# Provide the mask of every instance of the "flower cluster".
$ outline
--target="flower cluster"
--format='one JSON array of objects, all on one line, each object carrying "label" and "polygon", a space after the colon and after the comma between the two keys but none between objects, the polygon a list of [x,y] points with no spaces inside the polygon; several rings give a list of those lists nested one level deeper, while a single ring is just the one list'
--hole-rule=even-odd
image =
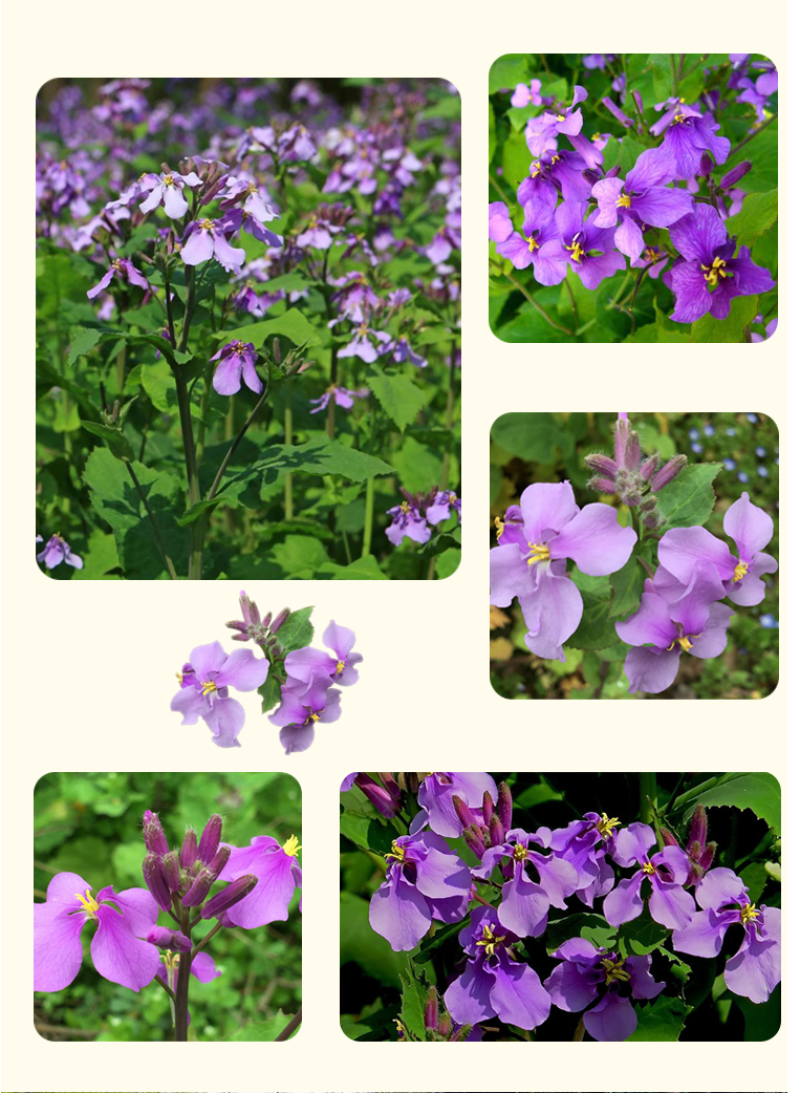
[{"label": "flower cluster", "polygon": [[[465,1036],[492,1019],[529,1031],[546,1023],[554,1006],[581,1019],[580,1029],[600,1041],[622,1041],[634,1034],[645,1003],[677,988],[667,962],[655,957],[669,944],[673,952],[715,960],[722,952],[726,933],[735,926],[735,942],[721,970],[728,990],[761,1005],[780,982],[780,911],[772,905],[757,905],[750,899],[746,882],[731,869],[714,867],[716,844],[706,842],[707,818],[702,804],[694,810],[685,851],[671,826],[656,831],[644,821],[624,825],[619,818],[590,811],[560,828],[528,829],[514,825],[512,791],[487,773],[427,772],[407,774],[349,775],[341,792],[357,786],[390,822],[391,848],[384,853],[386,872],[370,900],[369,923],[396,951],[411,952],[427,937],[426,948],[450,944],[453,929],[438,931],[437,924],[462,926],[456,937],[462,958],[446,959],[446,987],[442,992],[448,1035],[439,1034],[439,1018],[426,1020],[426,1039],[449,1039],[454,1027]],[[643,917],[652,922],[657,945],[639,947],[625,925]],[[589,933],[578,933],[585,918],[575,914],[575,902],[592,912]],[[550,929],[557,929],[558,942],[549,942]],[[545,948],[540,954],[533,940],[541,938]],[[401,1039],[411,1039],[408,1029],[401,1026]],[[600,915],[607,925],[597,929]]]},{"label": "flower cluster", "polygon": [[[618,498],[621,508],[598,502],[578,508],[571,483],[533,483],[522,492],[519,505],[509,506],[503,519],[496,517],[497,543],[490,551],[490,604],[506,608],[516,598],[528,630],[524,642],[537,657],[565,661],[564,642],[579,649],[605,647],[616,637],[630,647],[624,660],[630,693],[662,693],[675,682],[682,653],[707,660],[724,653],[733,612],[725,601],[744,608],[759,605],[766,594],[764,579],[777,571],[777,560],[763,551],[773,537],[773,519],[743,492],[724,513],[722,525],[733,546],[692,520],[690,509],[662,511],[659,500],[692,477],[695,469],[681,453],[662,463],[657,452],[644,457],[638,433],[631,427],[627,414],[621,413],[614,429],[614,456],[590,452],[584,460],[594,474],[586,487]],[[605,636],[585,646],[579,630],[585,608],[579,584],[584,578],[616,574],[630,562],[634,571],[627,582],[629,593],[639,588],[638,608],[613,611],[610,586],[607,616],[624,615]],[[575,564],[568,574],[567,560]]]},{"label": "flower cluster", "polygon": [[[117,893],[112,884],[101,888],[92,896],[93,886],[77,873],[63,872],[55,875],[48,885],[46,902],[34,904],[34,991],[59,992],[75,981],[84,959],[81,935],[87,923],[95,926],[90,948],[93,967],[103,977],[137,992],[156,980],[165,987],[172,1001],[176,1040],[185,1039],[190,1018],[187,1004],[190,975],[205,984],[222,975],[206,948],[215,933],[224,928],[252,929],[288,918],[290,902],[302,882],[298,840],[294,835],[282,845],[270,836],[256,836],[249,847],[240,848],[222,841],[223,818],[217,814],[210,817],[199,836],[189,827],[179,847],[171,850],[159,816],[148,810],[143,815],[143,832],[146,854],[141,868],[146,888],[130,888]],[[202,939],[192,935],[200,923],[214,923]],[[169,924],[159,924],[159,912],[169,916]],[[220,882],[226,885],[212,894]]]},{"label": "flower cluster", "polygon": [[[722,168],[738,149],[720,132],[725,111],[747,102],[756,109],[756,123],[743,145],[765,124],[764,105],[777,90],[777,74],[770,64],[753,86],[740,55],[735,55],[712,82],[716,90],[704,93],[691,105],[676,93],[655,104],[645,102],[639,89],[627,91],[624,65],[612,84],[635,117],[630,117],[608,95],[593,103],[585,86],[575,84],[571,103],[541,95],[541,81],[518,85],[509,98],[511,107],[526,109],[524,136],[531,163],[525,178],[505,177],[506,184],[516,187],[516,206],[503,199],[489,203],[489,239],[495,243],[497,255],[519,271],[530,268],[534,281],[545,287],[563,283],[571,270],[591,292],[619,271],[638,270],[637,290],[644,274],[660,279],[675,297],[670,317],[676,323],[690,324],[707,314],[720,321],[728,318],[733,298],[763,294],[776,286],[770,271],[752,260],[750,246],[738,245],[735,233],[729,235],[726,221],[741,209],[744,193],[736,186],[752,167],[744,160],[723,175]],[[584,131],[584,111],[602,106],[622,129],[622,137],[600,132],[589,138]],[[598,56],[587,68],[618,72],[613,57]],[[632,315],[636,289],[627,303]],[[636,159],[628,158],[628,145],[636,151]]]},{"label": "flower cluster", "polygon": [[238,747],[245,716],[244,707],[229,694],[230,688],[240,691],[260,690],[264,712],[280,703],[268,720],[280,728],[280,741],[287,754],[308,749],[314,741],[317,723],[326,724],[340,719],[341,686],[352,686],[359,678],[356,667],[364,657],[354,652],[355,632],[332,621],[322,634],[328,652],[309,647],[314,633],[308,618],[311,609],[293,613],[286,608],[273,617],[269,612],[263,619],[255,602],[243,590],[239,599],[243,619],[226,623],[235,633],[233,641],[254,642],[264,655],[258,658],[250,649],[239,649],[228,655],[219,642],[196,647],[178,675],[180,686],[169,707],[183,715],[182,724],[196,724],[201,717],[212,732],[212,742],[221,747]]},{"label": "flower cluster", "polygon": [[432,530],[455,514],[459,526],[461,522],[461,499],[451,491],[433,488],[429,493],[414,495],[405,490],[401,490],[404,499],[400,504],[389,509],[387,513],[392,518],[391,523],[386,530],[387,539],[395,546],[400,546],[405,537],[418,544],[426,544],[431,538]]}]

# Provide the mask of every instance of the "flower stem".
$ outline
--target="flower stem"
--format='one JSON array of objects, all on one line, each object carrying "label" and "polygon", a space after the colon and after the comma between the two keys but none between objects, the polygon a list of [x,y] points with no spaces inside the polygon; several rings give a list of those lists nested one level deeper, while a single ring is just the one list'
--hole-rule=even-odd
[{"label": "flower stem", "polygon": [[125,458],[124,463],[133,482],[134,486],[147,514],[151,524],[157,546],[169,574],[171,580],[178,580],[177,574],[171,558],[167,552],[162,539],[159,528],[142,487],[129,461]]},{"label": "flower stem", "polygon": [[267,377],[263,391],[256,405],[245,421],[226,453],[221,463],[208,494],[208,500],[212,500],[216,494],[229,463],[241,441],[254,420],[269,394],[269,380]]},{"label": "flower stem", "polygon": [[653,771],[652,773],[639,773],[639,780],[640,820],[644,823],[649,823],[655,814],[651,802],[655,799],[657,791],[656,775]]},{"label": "flower stem", "polygon": [[218,920],[214,926],[209,932],[192,950],[190,954],[189,965],[193,961],[197,954],[204,949],[214,936],[222,927],[222,921]]},{"label": "flower stem", "polygon": [[297,1014],[293,1017],[284,1029],[276,1037],[274,1042],[283,1042],[289,1039],[294,1032],[300,1025],[302,1021],[302,1009],[300,1009]]},{"label": "flower stem", "polygon": [[761,124],[757,127],[734,147],[729,154],[728,159],[730,160],[738,151],[770,125],[778,119],[778,110],[774,115],[765,122]]},{"label": "flower stem", "polygon": [[[294,515],[293,504],[293,481],[291,473],[287,473],[285,477],[284,488],[284,508],[285,518],[287,521],[292,520]],[[291,446],[293,430],[292,423],[292,410],[290,401],[285,408],[284,417],[285,446]]]},{"label": "flower stem", "polygon": [[364,558],[370,556],[374,509],[375,477],[367,479],[366,485],[365,502],[364,527],[362,549],[361,557]]},{"label": "flower stem", "polygon": [[550,326],[572,338],[575,336],[575,332],[555,321],[549,314],[517,279],[505,271],[504,275],[522,294],[525,298],[542,316]]}]

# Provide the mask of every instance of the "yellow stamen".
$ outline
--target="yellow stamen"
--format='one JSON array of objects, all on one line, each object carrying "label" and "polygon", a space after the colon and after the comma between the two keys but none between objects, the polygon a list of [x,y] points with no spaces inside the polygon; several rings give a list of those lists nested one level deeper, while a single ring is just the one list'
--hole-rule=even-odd
[{"label": "yellow stamen", "polygon": [[401,863],[405,862],[405,847],[399,845],[397,841],[393,839],[391,852],[384,854],[386,861],[395,860]]},{"label": "yellow stamen", "polygon": [[759,911],[755,904],[748,904],[741,908],[740,915],[742,924],[745,925],[758,918]]},{"label": "yellow stamen", "polygon": [[530,253],[539,248],[539,244],[536,239],[532,234],[531,236],[526,236],[525,238],[528,243]]},{"label": "yellow stamen", "polygon": [[400,506],[401,510],[404,514],[408,514],[410,511],[410,506],[408,502],[404,500]]},{"label": "yellow stamen", "polygon": [[651,862],[647,861],[642,867],[642,871],[647,875],[652,876],[656,871],[655,866]]},{"label": "yellow stamen", "polygon": [[616,203],[617,207],[629,208],[631,204],[631,197],[622,191]]},{"label": "yellow stamen", "polygon": [[620,824],[619,818],[609,818],[605,812],[601,816],[600,820],[597,822],[596,827],[601,836],[605,839],[609,838],[613,832],[613,829]]},{"label": "yellow stamen", "polygon": [[120,271],[122,270],[122,263],[120,259],[114,259],[111,264],[113,269]]},{"label": "yellow stamen", "polygon": [[505,940],[506,935],[498,936],[494,935],[492,927],[486,924],[483,928],[483,936],[482,940],[478,941],[477,946],[485,948],[487,956],[493,956],[496,947]]},{"label": "yellow stamen", "polygon": [[210,680],[203,683],[202,686],[202,695],[205,697],[217,691],[217,686],[215,682]]},{"label": "yellow stamen", "polygon": [[526,561],[529,566],[539,562],[550,562],[550,554],[549,547],[545,544],[530,543],[529,541],[528,546],[532,548],[532,553]]},{"label": "yellow stamen", "polygon": [[649,247],[645,249],[645,258],[647,262],[652,262],[660,257],[660,253],[657,249]]},{"label": "yellow stamen", "polygon": [[578,243],[574,237],[572,245],[563,244],[570,253],[570,259],[579,263],[580,263],[582,258],[585,257],[585,253],[579,241]]},{"label": "yellow stamen", "polygon": [[99,905],[91,895],[91,889],[87,889],[84,897],[76,892],[75,898],[79,901],[87,915],[93,918],[96,918],[96,913],[99,909]]},{"label": "yellow stamen", "polygon": [[520,862],[527,860],[528,851],[526,847],[520,843],[517,843],[514,848],[513,857],[515,861]]},{"label": "yellow stamen", "polygon": [[494,518],[495,520],[496,533],[498,542],[504,531],[505,525],[504,521],[498,516]]},{"label": "yellow stamen", "polygon": [[[690,639],[690,636],[681,636],[671,643],[667,650],[668,651],[672,651],[677,643],[683,651],[687,651],[693,647],[693,644]],[[698,635],[690,635],[694,637]]]},{"label": "yellow stamen", "polygon": [[457,499],[457,495],[454,494],[454,493],[450,493],[452,494],[449,494],[449,502],[451,505],[456,503]]},{"label": "yellow stamen", "polygon": [[734,582],[738,582],[747,575],[749,567],[749,563],[745,563],[740,560],[737,565],[734,572]]},{"label": "yellow stamen", "polygon": [[531,177],[536,178],[541,172],[541,164],[539,160],[535,160],[531,165]]},{"label": "yellow stamen", "polygon": [[289,856],[294,858],[302,848],[297,837],[293,834],[283,845],[282,850]]},{"label": "yellow stamen", "polygon": [[200,222],[201,229],[208,232],[212,232],[214,228],[214,224],[212,220],[207,218]]},{"label": "yellow stamen", "polygon": [[365,337],[368,332],[368,328],[367,323],[362,323],[359,327],[358,332],[359,336]]},{"label": "yellow stamen", "polygon": [[565,115],[561,114],[560,114],[558,115],[557,116],[557,121],[559,122],[563,122],[567,119],[565,119]]},{"label": "yellow stamen", "polygon": [[184,673],[180,672],[176,672],[176,677],[182,685],[184,678]]},{"label": "yellow stamen", "polygon": [[345,661],[338,661],[336,667],[336,674],[339,675],[342,673],[345,667]]},{"label": "yellow stamen", "polygon": [[724,278],[730,276],[730,272],[726,270],[726,261],[718,257],[715,257],[711,266],[701,265],[702,270],[706,271],[704,277],[711,289],[715,288],[720,278]]},{"label": "yellow stamen", "polygon": [[309,711],[309,715],[307,718],[305,723],[306,725],[312,722],[316,722],[320,720],[320,715],[314,712]]},{"label": "yellow stamen", "polygon": [[629,973],[624,970],[624,960],[622,959],[615,963],[612,959],[605,958],[600,961],[606,974],[606,986],[610,986],[613,982],[629,982],[631,977]]},{"label": "yellow stamen", "polygon": [[174,187],[174,179],[172,173],[165,175],[163,180],[164,184],[168,187]]}]

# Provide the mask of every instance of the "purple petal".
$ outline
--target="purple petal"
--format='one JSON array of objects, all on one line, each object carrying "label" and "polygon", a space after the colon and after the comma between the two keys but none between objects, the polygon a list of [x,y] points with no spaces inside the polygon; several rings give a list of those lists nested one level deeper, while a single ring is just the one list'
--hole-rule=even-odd
[{"label": "purple petal", "polygon": [[91,943],[91,953],[95,968],[101,976],[136,992],[151,983],[161,965],[157,948],[134,935],[127,917],[106,906],[101,906],[97,913],[98,928]]},{"label": "purple petal", "polygon": [[650,850],[656,843],[656,838],[652,828],[647,824],[636,822],[617,832],[613,855],[614,860],[623,867],[629,867],[646,859]]},{"label": "purple petal", "polygon": [[769,940],[759,938],[754,931],[749,930],[739,952],[727,962],[724,975],[726,984],[734,993],[747,997],[754,1003],[759,1004],[766,1002],[781,979],[780,909],[766,907],[763,912],[769,935]]},{"label": "purple petal", "polygon": [[584,1014],[584,1024],[588,1033],[596,1040],[602,1042],[618,1042],[626,1040],[636,1029],[638,1022],[634,1008],[629,999],[620,997],[616,992],[609,992],[595,1007]]},{"label": "purple petal", "polygon": [[287,755],[296,752],[301,752],[307,750],[313,742],[315,735],[314,724],[302,725],[295,724],[282,727],[279,734],[280,742]]},{"label": "purple petal", "polygon": [[386,939],[394,951],[409,951],[415,947],[430,927],[432,920],[430,908],[424,896],[402,876],[402,870],[396,869],[376,891],[370,900],[369,919],[372,929]]},{"label": "purple petal", "polygon": [[470,961],[461,976],[452,983],[445,992],[443,998],[447,1011],[459,1025],[475,1025],[481,1021],[496,1016],[492,1000],[492,992],[495,985],[495,975],[481,963]]},{"label": "purple petal", "polygon": [[625,671],[630,685],[628,689],[631,695],[640,691],[644,693],[657,694],[667,689],[674,681],[678,670],[680,654],[677,648],[670,652],[666,651],[662,652],[649,648],[631,648],[626,656]]},{"label": "purple petal", "polygon": [[547,531],[558,533],[572,520],[578,515],[579,511],[571,484],[567,482],[557,484],[536,483],[527,487],[521,495],[520,504],[525,533],[532,542],[541,542],[543,533]]},{"label": "purple petal", "polygon": [[241,692],[246,692],[255,690],[265,682],[269,668],[269,662],[265,657],[257,658],[251,649],[239,649],[229,655],[220,669],[215,681],[218,687],[230,686]]},{"label": "purple petal", "polygon": [[652,957],[648,956],[629,956],[625,962],[625,969],[630,975],[630,984],[632,996],[637,999],[651,999],[659,995],[667,987],[665,982],[659,983],[655,981],[651,972]]},{"label": "purple petal", "polygon": [[544,888],[533,882],[523,869],[515,868],[515,876],[503,886],[502,901],[498,909],[498,917],[502,925],[521,938],[528,937],[540,937],[546,927],[550,901]]},{"label": "purple petal", "polygon": [[294,859],[268,837],[256,837],[249,848],[234,848],[220,878],[232,881],[251,872],[259,878],[258,883],[250,894],[227,910],[227,914],[231,922],[246,929],[253,929],[275,921],[285,921],[288,917],[288,907],[296,887],[292,869]]},{"label": "purple petal", "polygon": [[551,1001],[538,976],[532,968],[524,964],[512,963],[505,954],[501,952],[495,974],[495,983],[491,990],[491,1002],[498,1017],[505,1022],[527,1030],[535,1028],[544,1023],[549,1015],[551,1007]]},{"label": "purple petal", "polygon": [[690,923],[692,916],[696,909],[694,899],[690,893],[678,884],[666,883],[659,879],[657,873],[651,877],[652,885],[652,891],[649,902],[650,914],[654,920],[672,930],[679,930],[684,928]]},{"label": "purple petal", "polygon": [[[584,968],[572,962],[565,961],[556,967],[544,984],[554,1004],[559,1008],[568,1012],[580,1013],[597,998],[598,988]],[[592,945],[593,959],[597,958],[597,952]]]},{"label": "purple petal", "polygon": [[191,969],[191,974],[195,976],[200,982],[205,983],[210,982],[214,979],[221,976],[221,971],[217,970],[214,960],[207,952],[199,952],[192,962]]},{"label": "purple petal", "polygon": [[556,575],[551,565],[539,567],[541,571],[537,587],[520,598],[520,604],[525,622],[529,629],[524,642],[535,654],[546,659],[566,661],[562,644],[577,630],[583,611],[583,602],[577,586],[568,578]]},{"label": "purple petal", "polygon": [[217,698],[210,709],[202,716],[212,733],[212,742],[220,747],[225,748],[239,747],[238,736],[245,722],[245,711],[241,704],[233,698]]},{"label": "purple petal", "polygon": [[725,514],[723,524],[726,534],[732,538],[736,544],[740,558],[745,559],[753,558],[757,552],[762,551],[771,540],[774,532],[773,520],[769,515],[750,501],[748,493],[744,492],[730,507]]},{"label": "purple petal", "polygon": [[632,877],[621,880],[618,885],[605,899],[603,905],[603,913],[612,926],[617,927],[640,916],[644,906],[640,891],[644,877],[643,873],[639,871]]},{"label": "purple petal", "polygon": [[709,958],[717,956],[721,950],[724,937],[730,923],[727,917],[718,915],[714,910],[704,910],[691,916],[688,925],[673,932],[672,941],[674,950],[692,955]]}]

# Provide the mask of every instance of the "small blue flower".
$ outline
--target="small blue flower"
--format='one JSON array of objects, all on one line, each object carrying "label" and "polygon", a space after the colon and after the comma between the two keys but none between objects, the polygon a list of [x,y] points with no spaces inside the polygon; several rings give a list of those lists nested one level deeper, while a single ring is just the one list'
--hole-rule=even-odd
[{"label": "small blue flower", "polygon": [[763,628],[768,629],[778,628],[779,626],[778,620],[771,614],[764,614],[759,617],[760,624]]},{"label": "small blue flower", "polygon": [[755,454],[760,458],[763,458],[767,455],[766,450],[762,447],[757,447],[755,450]]},{"label": "small blue flower", "polygon": [[703,454],[703,447],[701,443],[697,442],[693,442],[691,445],[691,450],[698,454]]},{"label": "small blue flower", "polygon": [[710,437],[714,435],[716,431],[714,426],[708,424],[703,427],[703,431],[706,436]]},{"label": "small blue flower", "polygon": [[726,434],[729,436],[735,436],[737,432],[736,428],[730,428],[726,429]]},{"label": "small blue flower", "polygon": [[767,467],[763,465],[759,465],[757,468],[758,475],[765,478],[769,476],[769,471]]},{"label": "small blue flower", "polygon": [[731,458],[727,458],[722,462],[726,470],[732,471],[736,470],[737,463]]},{"label": "small blue flower", "polygon": [[699,431],[694,428],[689,430],[688,435],[690,439],[695,441],[699,439],[700,435]]},{"label": "small blue flower", "polygon": [[738,473],[738,480],[744,483],[749,482],[749,476],[746,472],[742,471]]},{"label": "small blue flower", "polygon": [[746,417],[749,422],[753,424],[758,424],[758,418],[757,414],[753,413],[746,413]]}]

